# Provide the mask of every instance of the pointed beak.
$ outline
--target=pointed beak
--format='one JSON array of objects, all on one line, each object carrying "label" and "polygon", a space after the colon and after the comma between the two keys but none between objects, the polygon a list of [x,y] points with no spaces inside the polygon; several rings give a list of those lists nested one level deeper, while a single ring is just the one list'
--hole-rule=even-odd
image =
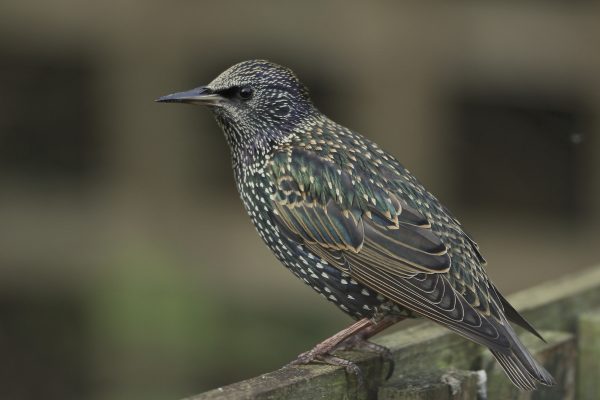
[{"label": "pointed beak", "polygon": [[154,101],[159,102],[164,102],[196,104],[210,106],[216,106],[224,100],[224,97],[223,97],[206,86],[202,86],[188,91],[180,92],[175,93],[160,97]]}]

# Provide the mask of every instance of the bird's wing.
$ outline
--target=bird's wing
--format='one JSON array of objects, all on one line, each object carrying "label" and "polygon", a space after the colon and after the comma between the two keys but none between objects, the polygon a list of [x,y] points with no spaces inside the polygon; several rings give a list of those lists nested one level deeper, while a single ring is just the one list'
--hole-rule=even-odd
[{"label": "bird's wing", "polygon": [[341,170],[338,165],[309,151],[295,148],[275,155],[270,161],[267,171],[277,183],[271,198],[273,205],[273,221],[287,238],[306,247],[332,265],[348,273],[359,282],[394,301],[444,325],[465,336],[500,352],[508,351],[510,345],[503,332],[502,322],[477,309],[479,299],[469,300],[455,290],[447,274],[451,267],[451,259],[444,244],[433,231],[427,217],[408,205],[393,189],[387,189],[380,179],[361,176],[359,171]]},{"label": "bird's wing", "polygon": [[[409,277],[422,273],[445,273],[450,267],[450,260],[445,246],[432,231],[429,223],[425,217],[402,201],[398,196],[376,185],[360,184],[348,173],[339,169],[332,163],[306,151],[295,149],[290,153],[283,153],[270,164],[278,186],[272,197],[274,212],[273,218],[280,229],[290,238],[305,245],[338,268],[348,271],[350,262],[354,268],[367,264],[398,276]],[[293,164],[293,168],[280,167]]]}]

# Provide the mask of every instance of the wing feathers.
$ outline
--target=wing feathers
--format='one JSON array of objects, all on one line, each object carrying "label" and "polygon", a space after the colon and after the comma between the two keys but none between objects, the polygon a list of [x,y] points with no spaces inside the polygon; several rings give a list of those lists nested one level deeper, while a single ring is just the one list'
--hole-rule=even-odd
[{"label": "wing feathers", "polygon": [[500,326],[496,321],[484,318],[476,311],[460,296],[455,293],[446,278],[441,275],[425,275],[425,280],[420,276],[407,279],[394,276],[385,271],[381,271],[365,265],[356,266],[351,262],[350,267],[351,274],[357,280],[378,291],[400,304],[442,324],[462,335],[467,337],[474,341],[505,353],[509,347],[509,341],[499,332]]},{"label": "wing feathers", "polygon": [[329,251],[338,250],[349,251],[349,257],[356,262],[370,262],[385,270],[408,278],[422,272],[433,273],[444,273],[450,269],[450,259],[445,246],[431,230],[429,222],[414,210],[403,204],[395,195],[390,194],[387,200],[382,198],[381,190],[375,191],[378,204],[385,203],[388,207],[386,211],[370,206],[368,210],[358,208],[346,209],[331,198],[324,205],[319,202],[309,201],[306,192],[299,192],[301,185],[295,183],[291,176],[286,175],[278,180],[279,188],[274,200],[276,212],[273,219],[291,239],[318,245]]},{"label": "wing feathers", "polygon": [[510,304],[506,298],[496,291],[497,294],[501,301],[506,316],[508,320],[520,326],[537,337],[542,341],[546,342],[540,333]]}]

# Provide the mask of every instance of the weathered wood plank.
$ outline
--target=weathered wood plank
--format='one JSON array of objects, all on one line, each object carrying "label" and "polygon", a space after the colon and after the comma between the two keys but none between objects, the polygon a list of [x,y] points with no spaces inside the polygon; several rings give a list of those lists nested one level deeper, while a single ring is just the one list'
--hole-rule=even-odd
[{"label": "weathered wood plank", "polygon": [[[321,365],[301,366],[280,370],[192,397],[187,400],[242,399],[355,399],[376,398],[378,388],[382,383],[388,367],[379,357],[364,353],[342,353],[359,364],[363,371],[367,387],[358,390],[355,378],[340,368]],[[543,284],[509,297],[511,301],[537,328],[575,332],[578,315],[585,311],[600,307],[600,266],[567,276],[561,279]],[[467,341],[438,326],[425,322],[418,325],[376,339],[375,341],[390,348],[396,363],[395,378],[403,374],[449,368],[462,369],[478,369],[483,348]],[[528,335],[523,336],[531,347],[542,346],[540,355],[544,357],[543,343]]]},{"label": "weathered wood plank", "polygon": [[[484,396],[478,397],[478,394],[485,395],[485,387],[480,387],[483,383],[484,371],[474,371],[452,370],[450,371],[441,371],[415,375],[400,375],[394,381],[390,382],[379,388],[378,395],[378,400],[473,400]],[[482,388],[483,393],[479,393]]]},{"label": "weathered wood plank", "polygon": [[577,382],[577,398],[583,400],[592,400],[600,397],[600,309],[596,309],[582,314],[579,319],[578,330],[578,351],[579,357],[578,361]]},{"label": "weathered wood plank", "polygon": [[251,379],[191,397],[187,400],[222,399],[289,399],[293,400],[308,399],[348,399],[348,385],[346,381],[345,373],[342,369],[324,365],[312,365],[279,370]]},{"label": "weathered wood plank", "polygon": [[553,387],[540,386],[538,390],[531,392],[523,392],[518,390],[506,377],[499,364],[495,361],[490,353],[485,353],[483,363],[488,375],[487,391],[489,395],[488,400],[531,400],[541,399],[548,400],[571,400],[575,398],[576,355],[577,354],[575,337],[572,333],[551,331],[541,331],[548,343],[541,342],[531,335],[522,335],[521,339],[535,357],[556,379],[557,385]]},{"label": "weathered wood plank", "polygon": [[[375,398],[379,387],[384,381],[389,365],[373,354],[343,351],[338,354],[357,363],[363,372],[366,387],[358,389],[356,378],[348,374],[341,368],[321,365],[296,366],[283,369],[252,379],[201,394],[187,400],[224,399],[295,399],[316,398],[320,399]],[[391,349],[396,367],[395,375],[417,371],[439,370],[448,368],[469,369],[476,365],[483,348],[456,335],[448,334],[445,329],[430,323],[423,323],[381,338],[377,342]]]}]

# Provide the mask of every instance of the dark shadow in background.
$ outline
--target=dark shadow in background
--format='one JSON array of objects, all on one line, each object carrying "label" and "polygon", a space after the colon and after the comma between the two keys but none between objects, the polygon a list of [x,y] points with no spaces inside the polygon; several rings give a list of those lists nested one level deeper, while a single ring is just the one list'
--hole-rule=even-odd
[{"label": "dark shadow in background", "polygon": [[450,101],[449,107],[454,113],[453,141],[462,157],[456,157],[455,178],[456,198],[463,206],[492,213],[510,214],[575,222],[586,214],[586,201],[593,153],[587,150],[593,140],[590,115],[585,96],[560,93],[550,95],[536,91],[525,93],[517,89],[513,92],[476,91],[466,89],[458,92]]},{"label": "dark shadow in background", "polygon": [[0,85],[2,92],[0,103],[0,176],[29,180],[69,182],[68,184],[82,183],[93,178],[101,163],[103,146],[93,120],[92,93],[95,74],[92,61],[82,55],[70,53],[64,54],[13,53],[0,48]]}]

